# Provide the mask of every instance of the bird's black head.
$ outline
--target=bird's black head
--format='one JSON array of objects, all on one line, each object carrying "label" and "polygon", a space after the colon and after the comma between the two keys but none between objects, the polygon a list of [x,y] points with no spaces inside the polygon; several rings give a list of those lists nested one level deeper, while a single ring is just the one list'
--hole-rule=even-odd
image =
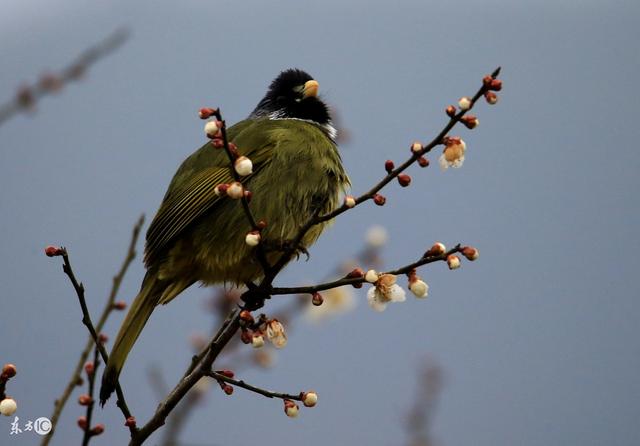
[{"label": "bird's black head", "polygon": [[289,69],[280,73],[272,82],[266,94],[249,117],[251,118],[266,117],[273,119],[282,119],[293,118],[313,121],[323,126],[330,126],[331,122],[328,107],[318,96],[318,83],[307,73],[298,69]]}]

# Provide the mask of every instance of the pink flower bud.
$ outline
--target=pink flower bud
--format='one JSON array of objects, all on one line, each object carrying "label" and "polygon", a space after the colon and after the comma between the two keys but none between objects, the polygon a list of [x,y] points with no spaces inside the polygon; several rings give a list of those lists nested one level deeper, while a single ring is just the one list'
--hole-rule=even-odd
[{"label": "pink flower bud", "polygon": [[472,100],[468,97],[463,97],[459,99],[458,104],[460,110],[465,111],[469,110],[471,108],[472,104]]},{"label": "pink flower bud", "polygon": [[247,234],[245,238],[245,242],[248,246],[253,247],[257,246],[260,242],[261,238],[260,232],[258,231],[252,231]]},{"label": "pink flower bud", "polygon": [[226,195],[229,185],[224,183],[220,184],[219,184],[214,188],[214,192],[217,196],[221,196]]},{"label": "pink flower bud", "polygon": [[395,167],[394,162],[391,160],[387,160],[385,163],[385,169],[389,174]]},{"label": "pink flower bud", "polygon": [[371,283],[375,283],[378,281],[379,277],[375,270],[368,270],[365,275],[364,277],[367,282]]},{"label": "pink flower bud", "polygon": [[321,294],[317,292],[312,294],[312,304],[315,306],[319,306],[323,304],[324,300]]},{"label": "pink flower bud", "polygon": [[221,127],[220,123],[217,122],[219,121],[214,120],[211,120],[207,121],[204,127],[204,131],[207,137],[211,139],[213,139]]},{"label": "pink flower bud", "polygon": [[398,179],[399,184],[403,187],[407,187],[411,182],[411,177],[407,174],[403,174],[405,173],[398,175],[397,179]]},{"label": "pink flower bud", "polygon": [[223,390],[226,395],[232,395],[234,391],[234,388],[230,385],[227,384],[223,386]]},{"label": "pink flower bud", "polygon": [[249,203],[250,203],[253,195],[251,191],[247,190],[245,190],[244,193],[244,197],[248,204]]},{"label": "pink flower bud", "polygon": [[376,194],[373,196],[373,200],[375,204],[379,206],[383,206],[386,202],[386,198],[382,195],[380,194]]},{"label": "pink flower bud", "polygon": [[267,222],[265,220],[261,220],[257,222],[257,228],[261,230],[267,227]]},{"label": "pink flower bud", "polygon": [[453,117],[455,116],[457,111],[455,106],[454,105],[450,105],[445,109],[446,113],[449,117]]},{"label": "pink flower bud", "polygon": [[113,307],[116,310],[121,311],[127,308],[127,303],[124,301],[121,300],[119,301],[114,302]]},{"label": "pink flower bud", "polygon": [[15,365],[11,363],[8,363],[3,366],[1,375],[1,379],[5,381],[15,376],[17,372],[17,369]]},{"label": "pink flower bud", "polygon": [[87,394],[81,394],[78,399],[78,403],[83,406],[87,406],[93,401],[91,397]]},{"label": "pink flower bud", "polygon": [[98,336],[98,341],[102,344],[103,344],[109,341],[107,340],[109,339],[107,335],[103,333],[100,333]]},{"label": "pink flower bud", "polygon": [[228,378],[234,378],[235,375],[233,371],[224,369],[226,370],[221,370],[217,372],[223,375]]},{"label": "pink flower bud", "polygon": [[95,436],[99,435],[103,433],[105,429],[105,425],[101,423],[94,426],[90,431],[91,435]]},{"label": "pink flower bud", "polygon": [[131,416],[127,418],[124,425],[127,427],[134,428],[136,427],[136,420],[134,416]]},{"label": "pink flower bud", "polygon": [[465,115],[461,120],[461,121],[468,129],[472,129],[476,128],[479,124],[479,121],[477,117],[473,115]]},{"label": "pink flower bud", "polygon": [[501,91],[502,87],[502,81],[499,79],[493,79],[489,85],[489,89],[495,91]]},{"label": "pink flower bud", "polygon": [[211,143],[215,149],[220,149],[224,147],[224,143],[222,139],[218,138],[215,138],[211,140]]},{"label": "pink flower bud", "polygon": [[237,173],[241,176],[246,176],[252,173],[253,164],[251,160],[245,156],[241,156],[236,159],[234,166]]},{"label": "pink flower bud", "polygon": [[199,115],[200,119],[207,119],[214,115],[216,112],[216,110],[212,108],[201,108],[199,111]]},{"label": "pink flower bud", "polygon": [[446,252],[446,248],[444,244],[440,242],[436,242],[425,254],[424,257],[430,257],[439,256],[445,253]]},{"label": "pink flower bud", "polygon": [[87,420],[86,416],[80,416],[77,420],[77,424],[82,430],[86,429],[87,425]]},{"label": "pink flower bud", "polygon": [[61,248],[54,246],[50,245],[45,248],[45,254],[49,257],[60,256],[63,254],[63,250]]},{"label": "pink flower bud", "polygon": [[461,252],[469,261],[473,261],[477,259],[479,256],[479,252],[476,248],[469,246],[465,246],[461,248]]},{"label": "pink flower bud", "polygon": [[429,160],[426,158],[422,156],[417,160],[419,165],[423,168],[429,166]]},{"label": "pink flower bud", "polygon": [[498,101],[498,96],[492,91],[486,91],[488,92],[484,93],[484,97],[487,103],[493,105],[497,103]]},{"label": "pink flower bud", "polygon": [[447,263],[450,270],[451,270],[459,268],[461,263],[459,257],[455,255],[452,254],[447,257]]},{"label": "pink flower bud", "polygon": [[299,408],[296,403],[290,400],[286,399],[284,401],[284,411],[287,416],[291,418],[295,418],[297,417],[299,412]]},{"label": "pink flower bud", "polygon": [[350,195],[346,195],[344,199],[344,203],[348,208],[352,208],[356,205],[356,201],[354,197]]},{"label": "pink flower bud", "polygon": [[244,188],[242,184],[239,182],[235,181],[230,184],[229,184],[227,189],[226,192],[229,197],[233,199],[239,199],[243,197],[244,195]]},{"label": "pink flower bud", "polygon": [[241,340],[244,344],[248,344],[252,343],[253,335],[250,331],[246,330],[242,330],[241,335]]},{"label": "pink flower bud", "polygon": [[254,318],[248,310],[242,310],[239,316],[241,320],[245,322],[245,323],[252,324],[254,323]]},{"label": "pink flower bud", "polygon": [[89,376],[93,375],[95,369],[94,364],[93,362],[86,362],[84,366],[85,373]]},{"label": "pink flower bud", "polygon": [[305,407],[313,407],[317,404],[318,396],[316,392],[312,391],[309,391],[302,394],[302,401]]},{"label": "pink flower bud", "polygon": [[7,397],[0,401],[0,414],[6,416],[10,416],[14,414],[17,410],[17,404],[15,400],[11,398]]}]

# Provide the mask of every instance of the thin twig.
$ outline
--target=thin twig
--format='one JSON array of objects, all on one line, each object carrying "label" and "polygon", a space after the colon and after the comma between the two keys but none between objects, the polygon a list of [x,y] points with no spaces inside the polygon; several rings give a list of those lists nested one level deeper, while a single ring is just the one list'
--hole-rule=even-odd
[{"label": "thin twig", "polygon": [[[235,169],[235,157],[230,148],[226,128],[226,123],[222,118],[220,108],[216,108],[214,115],[218,121],[222,124],[220,130],[222,137],[223,147],[229,159],[230,163],[229,169],[235,181],[241,182],[241,177]],[[253,231],[260,231],[261,229],[251,211],[249,205],[249,201],[244,194],[241,198],[241,202],[244,212]],[[272,267],[269,264],[262,244],[258,244],[255,249],[256,257],[266,275]]]},{"label": "thin twig", "polygon": [[[93,340],[97,347],[104,362],[108,364],[108,354],[104,346],[100,341],[94,325],[93,324],[89,313],[84,294],[84,287],[82,283],[78,282],[72,269],[66,248],[61,247],[63,262],[63,270],[71,282],[75,290],[82,310],[83,317],[82,321],[89,331]],[[127,405],[119,382],[116,382],[117,405],[123,413],[125,420],[132,416]],[[135,426],[130,426],[131,435],[135,435],[136,430]]]},{"label": "thin twig", "polygon": [[[365,283],[364,277],[344,277],[344,278],[311,286],[297,287],[275,287],[271,289],[270,294],[275,295],[300,294],[310,294],[321,291],[347,285],[353,285]],[[441,255],[437,256],[424,257],[414,262],[380,274],[391,274],[396,275],[407,274],[417,267],[432,263],[439,261],[446,261],[448,256],[457,253],[461,251],[461,245],[459,244],[453,248]]]},{"label": "thin twig", "polygon": [[303,393],[295,394],[289,394],[278,392],[274,392],[251,385],[241,380],[237,380],[215,371],[210,371],[205,374],[219,382],[222,381],[237,386],[269,398],[276,398],[294,400],[302,401]]},{"label": "thin twig", "polygon": [[93,399],[95,387],[95,379],[100,363],[99,351],[96,345],[94,351],[93,372],[88,375],[89,401],[87,405],[86,414],[86,423],[84,431],[82,446],[88,446],[90,439],[93,435],[91,431],[92,427],[91,426],[92,416],[94,405],[94,399]]},{"label": "thin twig", "polygon": [[91,65],[98,61],[118,48],[129,38],[129,32],[126,28],[116,30],[112,35],[97,44],[87,49],[75,60],[64,68],[57,75],[49,74],[43,75],[38,83],[32,86],[26,86],[19,89],[14,99],[0,106],[0,125],[19,113],[25,111],[32,110],[37,101],[44,96],[58,91],[66,84],[77,80],[83,76]]},{"label": "thin twig", "polygon": [[[132,229],[132,234],[125,258],[118,272],[113,278],[112,287],[96,327],[96,331],[100,333],[103,327],[114,308],[115,299],[118,294],[122,281],[130,265],[136,256],[136,246],[144,221],[144,216],[142,214]],[[52,427],[50,433],[42,438],[41,446],[47,446],[54,434],[60,416],[70,396],[81,376],[83,367],[95,343],[93,337],[90,336],[82,352],[71,377],[63,393],[54,403],[54,410],[50,418]]]}]

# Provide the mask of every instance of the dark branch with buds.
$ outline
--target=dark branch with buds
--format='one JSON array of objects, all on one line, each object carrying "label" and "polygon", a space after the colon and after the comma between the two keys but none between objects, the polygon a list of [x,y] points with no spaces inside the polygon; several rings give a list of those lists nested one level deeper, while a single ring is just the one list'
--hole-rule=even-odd
[{"label": "dark branch with buds", "polygon": [[[383,207],[387,199],[380,193],[385,186],[396,179],[402,188],[410,185],[411,177],[404,172],[414,163],[424,168],[430,164],[425,156],[440,145],[444,150],[438,161],[442,168],[461,167],[467,146],[460,137],[448,135],[458,122],[470,129],[477,127],[479,120],[468,113],[482,97],[491,105],[497,102],[496,92],[502,89],[498,68],[490,75],[484,77],[481,86],[473,96],[460,98],[457,106],[449,105],[445,111],[449,119],[441,131],[427,143],[415,142],[410,145],[410,156],[398,167],[389,159],[384,164],[386,175],[366,192],[357,197],[347,195],[342,205],[329,213],[314,215],[299,229],[295,237],[281,249],[281,253],[275,262],[269,263],[265,254],[265,244],[260,235],[266,225],[252,214],[250,202],[253,193],[245,189],[242,179],[251,172],[251,160],[239,154],[234,144],[228,141],[225,122],[219,109],[207,108],[200,109],[200,117],[208,120],[204,131],[211,140],[211,150],[224,150],[228,157],[233,183],[216,185],[216,194],[239,200],[247,219],[246,243],[254,248],[255,255],[265,274],[258,283],[247,283],[247,290],[240,295],[239,308],[232,308],[218,330],[198,354],[194,355],[182,378],[160,403],[151,418],[142,426],[138,428],[126,405],[122,389],[117,385],[118,403],[131,433],[131,445],[141,445],[154,432],[164,425],[168,416],[202,378],[212,378],[227,395],[231,395],[236,386],[267,397],[283,400],[285,413],[292,418],[298,415],[298,400],[308,407],[316,405],[317,394],[313,391],[291,394],[266,390],[237,379],[231,370],[214,370],[213,365],[225,349],[230,346],[238,333],[241,342],[260,349],[268,339],[276,348],[283,348],[287,342],[284,324],[276,318],[251,314],[264,306],[266,301],[275,295],[309,294],[314,305],[323,305],[323,296],[319,293],[349,285],[360,289],[366,281],[372,285],[367,294],[369,304],[374,310],[383,311],[388,303],[405,301],[405,292],[396,282],[396,276],[407,275],[408,289],[418,298],[427,297],[428,285],[416,274],[419,268],[435,262],[446,262],[450,270],[460,268],[462,256],[470,261],[478,259],[478,249],[458,244],[449,250],[440,242],[434,244],[421,256],[414,261],[384,272],[354,268],[342,278],[313,285],[296,287],[273,287],[273,282],[288,262],[300,252],[304,252],[301,242],[309,230],[316,225],[329,221],[367,201]],[[63,256],[64,268],[76,292],[83,314],[83,321],[90,333],[96,348],[95,366],[99,357],[106,362],[107,354],[91,321],[84,297],[84,287],[75,279],[66,249],[49,247],[46,254]],[[86,420],[88,429],[91,413],[88,406]],[[90,378],[90,399],[93,384]]]}]

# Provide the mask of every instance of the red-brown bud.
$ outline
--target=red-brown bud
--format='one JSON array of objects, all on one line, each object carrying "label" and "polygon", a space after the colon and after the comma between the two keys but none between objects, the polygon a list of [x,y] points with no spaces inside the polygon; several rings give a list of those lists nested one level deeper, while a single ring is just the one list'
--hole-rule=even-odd
[{"label": "red-brown bud", "polygon": [[3,381],[5,381],[15,376],[17,372],[17,369],[15,365],[11,363],[8,363],[3,366],[1,376]]},{"label": "red-brown bud", "polygon": [[199,115],[200,119],[207,119],[214,115],[216,112],[216,110],[212,108],[201,108],[199,111]]},{"label": "red-brown bud", "polygon": [[490,90],[496,91],[500,91],[502,88],[502,81],[499,79],[493,79],[490,84],[489,87]]},{"label": "red-brown bud", "polygon": [[253,324],[254,322],[254,318],[251,313],[247,310],[242,310],[240,314],[240,319],[245,322],[249,324]]},{"label": "red-brown bud", "polygon": [[78,403],[83,406],[88,406],[93,400],[90,395],[86,394],[81,394],[78,399]]},{"label": "red-brown bud", "polygon": [[399,184],[403,187],[407,187],[411,182],[411,177],[407,174],[403,174],[405,173],[398,175],[397,179],[398,179]]},{"label": "red-brown bud", "polygon": [[92,362],[88,362],[84,364],[84,369],[87,375],[89,376],[93,375],[93,374],[95,370],[94,363]]},{"label": "red-brown bud", "polygon": [[215,138],[211,140],[211,143],[215,149],[220,149],[224,147],[224,143],[222,139],[218,138]]},{"label": "red-brown bud", "polygon": [[261,230],[267,227],[267,222],[265,220],[261,220],[257,222],[257,228]]},{"label": "red-brown bud", "polygon": [[253,334],[248,330],[242,330],[241,335],[241,340],[244,344],[248,344],[252,343],[253,338]]},{"label": "red-brown bud", "polygon": [[119,301],[114,302],[113,307],[116,310],[121,311],[127,308],[127,303],[124,301],[121,300]]},{"label": "red-brown bud", "polygon": [[388,172],[386,173],[391,173],[395,167],[394,162],[391,160],[387,160],[385,163],[385,170]]},{"label": "red-brown bud", "polygon": [[233,378],[235,375],[233,371],[229,370],[221,370],[216,372],[228,378]]},{"label": "red-brown bud", "polygon": [[251,191],[247,190],[245,190],[244,193],[244,197],[247,201],[247,203],[251,202],[252,196],[253,195]]},{"label": "red-brown bud", "polygon": [[376,194],[373,196],[373,200],[375,204],[379,206],[383,206],[386,202],[386,198],[382,195],[380,194]]},{"label": "red-brown bud", "polygon": [[225,394],[228,395],[232,395],[234,390],[234,388],[230,385],[227,384],[222,387],[222,388]]},{"label": "red-brown bud", "polygon": [[324,300],[321,294],[317,292],[312,294],[312,304],[315,306],[321,306]]},{"label": "red-brown bud", "polygon": [[479,253],[477,249],[473,247],[469,246],[465,246],[461,248],[461,252],[469,261],[473,261],[477,259],[479,257]]},{"label": "red-brown bud", "polygon": [[360,278],[364,277],[365,273],[361,268],[356,268],[352,270],[352,271],[348,273],[346,277],[349,278]]},{"label": "red-brown bud", "polygon": [[446,114],[450,117],[454,117],[456,114],[456,107],[453,105],[449,105],[446,109]]},{"label": "red-brown bud", "polygon": [[86,416],[80,416],[77,420],[77,424],[82,430],[86,429],[87,425],[87,420]]},{"label": "red-brown bud", "polygon": [[109,339],[107,335],[103,333],[100,333],[98,336],[98,341],[102,344],[103,344],[109,341],[107,340]]},{"label": "red-brown bud", "polygon": [[498,101],[498,97],[495,93],[491,91],[488,91],[484,93],[484,97],[487,103],[492,105],[497,103]]},{"label": "red-brown bud", "polygon": [[226,194],[227,191],[229,187],[229,184],[223,183],[216,186],[218,191],[221,195]]},{"label": "red-brown bud", "polygon": [[417,159],[419,165],[424,168],[425,167],[429,166],[429,160],[426,158],[421,156],[421,157]]},{"label": "red-brown bud", "polygon": [[90,433],[94,436],[102,434],[104,432],[105,428],[104,424],[101,423],[96,425],[91,429]]},{"label": "red-brown bud", "polygon": [[479,122],[478,118],[476,116],[472,115],[467,115],[462,118],[461,117],[461,122],[469,129],[473,129],[478,126]]},{"label": "red-brown bud", "polygon": [[491,75],[486,75],[483,79],[482,81],[484,86],[487,87],[489,87],[494,79]]},{"label": "red-brown bud", "polygon": [[124,424],[126,426],[131,428],[131,427],[135,428],[136,426],[136,418],[133,416],[131,416],[127,418]]},{"label": "red-brown bud", "polygon": [[50,245],[45,248],[45,254],[49,257],[60,256],[63,254],[63,250],[59,247],[58,247]]},{"label": "red-brown bud", "polygon": [[234,159],[239,157],[239,153],[238,152],[237,147],[234,143],[230,142],[228,144],[229,151],[233,157]]}]

